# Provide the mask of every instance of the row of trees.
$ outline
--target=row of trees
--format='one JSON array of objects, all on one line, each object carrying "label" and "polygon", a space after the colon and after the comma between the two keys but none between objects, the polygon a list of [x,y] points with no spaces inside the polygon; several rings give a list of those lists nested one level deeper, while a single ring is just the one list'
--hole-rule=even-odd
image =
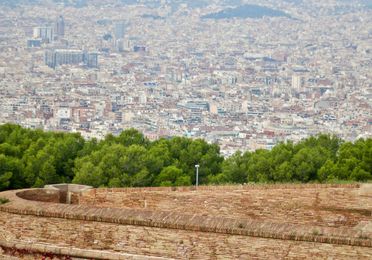
[{"label": "row of trees", "polygon": [[344,142],[335,136],[323,135],[311,137],[296,144],[290,142],[278,144],[271,150],[258,150],[254,152],[238,152],[226,159],[221,156],[218,145],[210,144],[200,139],[194,140],[182,137],[176,137],[169,139],[161,139],[151,142],[135,129],[124,130],[119,136],[108,135],[103,141],[92,140],[86,141],[79,134],[71,133],[48,132],[26,129],[16,125],[5,124],[0,126],[0,190],[30,187],[41,187],[46,184],[68,182],[91,185],[96,187],[173,186],[190,185],[195,183],[195,164],[199,164],[199,183],[204,184],[214,184],[260,182],[325,182],[341,180],[364,181],[372,179],[372,139],[360,139],[354,143]]},{"label": "row of trees", "polygon": [[360,139],[354,143],[348,142],[344,142],[340,139],[336,137],[327,135],[320,135],[315,137],[311,137],[296,144],[289,142],[276,145],[271,151],[263,150],[258,150],[254,152],[248,152],[244,153],[238,152],[224,161],[222,165],[222,173],[218,175],[211,181],[215,183],[233,182],[235,183],[254,182],[333,182],[341,180],[356,181],[367,181],[372,179],[372,139]]}]

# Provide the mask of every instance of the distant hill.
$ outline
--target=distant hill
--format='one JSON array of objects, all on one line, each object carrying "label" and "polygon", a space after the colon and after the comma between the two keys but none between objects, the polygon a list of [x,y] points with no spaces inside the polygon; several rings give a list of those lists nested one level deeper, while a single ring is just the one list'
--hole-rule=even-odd
[{"label": "distant hill", "polygon": [[267,7],[256,5],[244,5],[234,8],[228,8],[216,13],[212,13],[201,17],[204,19],[219,19],[242,18],[257,18],[255,19],[261,18],[265,16],[274,17],[290,17],[289,15],[282,11],[273,9]]},{"label": "distant hill", "polygon": [[21,4],[38,4],[41,2],[38,0],[0,0],[0,6],[3,5],[1,6],[15,7]]},{"label": "distant hill", "polygon": [[[208,5],[208,1],[206,0],[191,1],[185,0],[173,0],[171,1],[167,1],[167,4],[171,6],[171,8],[175,10],[178,9],[181,4],[186,4],[190,8],[200,8],[204,7]],[[121,3],[125,5],[130,5],[143,4],[147,6],[148,7],[157,8],[162,5],[162,1],[160,0],[120,0]]]},{"label": "distant hill", "polygon": [[[0,0],[0,6],[7,6],[13,8],[14,8],[21,5],[42,5],[48,3],[48,1],[44,0]],[[86,5],[87,5],[88,0],[51,0],[55,3],[62,3],[66,5],[67,6],[82,7]]]}]

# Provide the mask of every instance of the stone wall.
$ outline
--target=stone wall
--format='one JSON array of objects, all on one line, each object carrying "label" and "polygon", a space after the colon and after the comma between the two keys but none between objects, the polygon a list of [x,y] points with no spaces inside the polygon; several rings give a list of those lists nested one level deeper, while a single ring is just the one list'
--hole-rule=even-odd
[{"label": "stone wall", "polygon": [[[371,196],[359,193],[363,190],[357,185],[326,186],[312,185],[295,185],[293,186],[269,186],[251,187],[245,186],[223,187],[201,187],[196,191],[191,188],[183,188],[175,190],[170,188],[142,189],[101,189],[84,192],[74,199],[81,205],[72,205],[24,200],[18,197],[19,192],[12,191],[0,193],[0,197],[9,198],[10,202],[0,206],[0,246],[4,252],[11,252],[12,247],[23,245],[33,252],[51,252],[58,255],[66,255],[74,253],[75,257],[102,259],[147,259],[148,256],[178,259],[272,259],[285,258],[298,259],[303,258],[372,259]],[[354,220],[336,225],[329,225],[328,218],[332,219],[336,216],[345,216],[345,214]],[[306,215],[308,210],[315,212],[319,210],[323,212],[320,219]],[[148,201],[146,207],[137,198],[142,196]],[[167,204],[174,205],[174,210],[169,209]],[[300,220],[292,222],[296,215]],[[245,198],[250,202],[244,203]],[[284,215],[289,214],[288,220]]]}]

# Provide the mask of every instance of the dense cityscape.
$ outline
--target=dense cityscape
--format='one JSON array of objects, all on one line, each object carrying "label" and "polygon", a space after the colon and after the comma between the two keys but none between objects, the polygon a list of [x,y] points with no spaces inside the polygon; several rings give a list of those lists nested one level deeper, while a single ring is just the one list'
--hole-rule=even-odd
[{"label": "dense cityscape", "polygon": [[295,142],[319,133],[330,133],[348,141],[371,137],[372,133],[371,99],[372,95],[372,12],[370,1],[273,1],[195,1],[140,1],[71,1],[3,1],[0,14],[0,123],[16,123],[25,127],[81,133],[83,137],[102,139],[109,133],[116,135],[128,128],[136,128],[151,140],[172,136],[183,136],[204,139],[208,142],[219,144],[223,155],[230,155],[239,150],[270,149],[280,142],[290,140]]},{"label": "dense cityscape", "polygon": [[146,260],[201,259],[221,260],[252,259],[372,259],[372,0],[0,0],[0,259],[61,259],[138,259]]}]

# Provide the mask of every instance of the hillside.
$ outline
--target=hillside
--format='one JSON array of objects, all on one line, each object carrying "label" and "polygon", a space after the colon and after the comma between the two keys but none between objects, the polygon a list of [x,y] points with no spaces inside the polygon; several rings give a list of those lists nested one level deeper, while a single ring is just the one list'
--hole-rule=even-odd
[{"label": "hillside", "polygon": [[248,18],[256,18],[254,19],[262,18],[266,16],[271,17],[289,17],[289,15],[282,11],[273,9],[267,7],[256,5],[244,5],[234,8],[228,8],[218,12],[209,14],[202,17],[204,19],[220,19],[241,18],[243,19]]}]

